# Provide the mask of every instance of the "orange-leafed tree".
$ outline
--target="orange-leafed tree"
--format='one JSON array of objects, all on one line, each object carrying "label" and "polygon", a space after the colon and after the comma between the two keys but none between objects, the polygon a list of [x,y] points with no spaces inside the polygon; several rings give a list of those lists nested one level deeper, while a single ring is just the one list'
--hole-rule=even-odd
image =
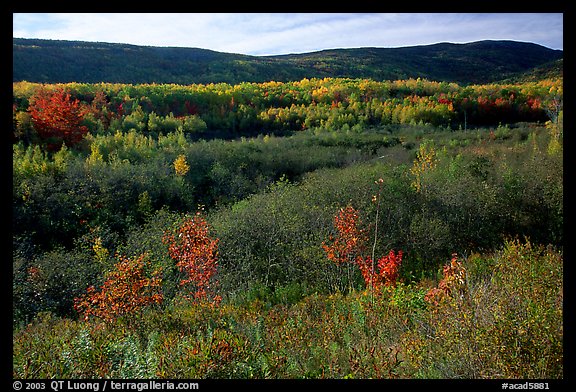
[{"label": "orange-leafed tree", "polygon": [[165,233],[163,240],[167,244],[170,257],[176,261],[176,265],[184,276],[179,284],[185,289],[184,298],[198,303],[218,305],[222,298],[216,294],[218,263],[218,238],[213,238],[210,234],[210,226],[200,211],[193,216],[186,218],[174,231]]},{"label": "orange-leafed tree", "polygon": [[106,279],[98,292],[94,286],[89,287],[84,295],[74,299],[74,307],[87,320],[92,316],[111,322],[120,316],[136,314],[148,305],[161,303],[163,299],[161,291],[161,269],[154,270],[149,278],[147,271],[146,253],[137,257],[131,258],[119,256],[119,261],[115,264],[114,269],[106,274]]},{"label": "orange-leafed tree", "polygon": [[374,268],[374,264],[371,257],[361,258],[361,257],[357,259],[357,263],[366,285],[368,287],[376,294],[380,293],[383,286],[394,286],[399,278],[399,268],[402,261],[402,251],[400,250],[396,253],[392,250],[390,250],[389,254],[380,258],[376,263],[376,268]]},{"label": "orange-leafed tree", "polygon": [[[341,209],[334,218],[334,227],[337,233],[335,236],[331,236],[329,243],[323,242],[322,247],[325,252],[328,259],[338,264],[346,264],[344,263],[356,264],[361,273],[367,288],[374,294],[380,294],[383,286],[394,286],[399,278],[399,270],[403,255],[401,249],[396,254],[392,249],[388,255],[382,257],[376,261],[374,257],[374,248],[371,256],[363,256],[368,238],[366,229],[363,229],[358,211],[350,206]],[[382,185],[382,180],[376,183]]]},{"label": "orange-leafed tree", "polygon": [[365,232],[361,227],[361,223],[358,211],[350,205],[344,208],[341,208],[333,220],[334,227],[337,232],[335,236],[330,236],[328,243],[323,242],[322,247],[326,254],[328,259],[339,264],[350,263],[354,263],[366,248],[367,237]]},{"label": "orange-leafed tree", "polygon": [[62,88],[51,90],[42,87],[35,95],[31,97],[28,110],[31,117],[33,126],[40,138],[46,141],[48,148],[53,149],[59,149],[63,143],[71,147],[81,141],[88,131],[88,128],[82,124],[86,110],[80,104],[79,100],[75,99],[71,99],[70,94],[65,92]]}]

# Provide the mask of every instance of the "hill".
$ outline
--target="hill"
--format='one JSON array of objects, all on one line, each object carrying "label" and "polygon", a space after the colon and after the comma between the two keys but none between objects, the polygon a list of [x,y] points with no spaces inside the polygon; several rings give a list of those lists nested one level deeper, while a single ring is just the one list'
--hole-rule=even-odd
[{"label": "hill", "polygon": [[540,65],[523,73],[516,74],[512,77],[502,81],[504,82],[513,83],[535,82],[546,79],[558,79],[563,78],[563,58]]},{"label": "hill", "polygon": [[464,44],[441,43],[430,45],[395,48],[363,48],[326,50],[308,53],[271,56],[254,56],[226,53],[196,48],[156,47],[111,43],[13,38],[13,81],[23,81],[53,83],[61,82],[176,83],[180,84],[224,82],[234,84],[242,82],[286,81],[317,77],[337,77],[368,78],[379,80],[413,78],[419,77],[439,81],[457,82],[462,84],[477,83],[486,83],[513,78],[549,63],[563,58],[563,51],[550,49],[536,44],[511,41],[482,41]]}]

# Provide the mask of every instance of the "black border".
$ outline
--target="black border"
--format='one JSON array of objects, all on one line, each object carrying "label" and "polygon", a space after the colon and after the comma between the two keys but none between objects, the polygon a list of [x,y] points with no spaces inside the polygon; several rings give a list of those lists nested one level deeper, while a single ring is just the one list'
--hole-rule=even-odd
[{"label": "black border", "polygon": [[[525,2],[519,3],[499,1],[465,2],[438,2],[418,3],[373,1],[369,3],[327,2],[271,2],[264,5],[260,2],[242,2],[201,4],[189,1],[174,5],[145,2],[136,4],[132,2],[108,3],[101,7],[102,3],[60,2],[29,3],[23,2],[8,4],[5,26],[12,26],[12,13],[17,12],[264,12],[461,12],[548,12],[563,13],[565,33],[572,29],[573,15],[569,2]],[[522,384],[530,382],[547,382],[551,391],[566,390],[568,385],[572,385],[574,377],[571,371],[574,367],[572,356],[572,347],[574,340],[572,336],[573,294],[570,278],[574,276],[574,255],[572,245],[569,241],[574,210],[573,201],[574,191],[572,186],[565,186],[565,214],[569,218],[564,220],[566,244],[564,248],[564,378],[560,380],[475,380],[330,380],[177,380],[173,379],[161,380],[178,384],[184,382],[197,382],[200,390],[240,389],[248,391],[257,390],[269,390],[276,387],[301,388],[366,388],[372,390],[396,390],[404,388],[454,390],[459,391],[479,387],[484,391],[503,390],[503,384]],[[575,69],[573,33],[564,34],[564,70],[569,70],[564,75],[564,85],[565,121],[567,125],[564,141],[568,153],[564,155],[565,167],[571,168],[575,167],[571,161],[575,155],[569,152],[574,143],[574,116],[576,112],[571,71]],[[6,361],[2,370],[6,380],[1,384],[13,390],[16,382],[21,381],[23,388],[30,383],[42,383],[48,391],[52,380],[14,379],[11,356],[13,339],[5,333],[2,343],[2,359]],[[1,172],[4,180],[11,184],[11,143],[5,140],[11,140],[12,115],[10,111],[11,102],[3,104],[5,124],[3,149]],[[11,254],[5,260],[3,277],[7,280],[3,285],[4,298],[12,298],[11,281],[12,271],[10,265],[12,246],[11,236],[4,234],[2,238],[4,242],[2,248]],[[4,203],[3,222],[11,226],[11,208],[9,203]],[[104,380],[68,380],[64,381],[98,382],[99,391],[103,391]],[[145,380],[112,380],[128,384],[149,381]],[[12,314],[12,301],[5,308]],[[11,82],[6,75],[6,90]],[[6,33],[6,46],[8,51],[8,35]],[[2,94],[8,102],[9,94]],[[6,321],[12,323],[11,318],[5,317]],[[564,184],[571,184],[570,177]],[[12,233],[10,228],[3,233]],[[107,392],[112,390],[108,384]]]}]

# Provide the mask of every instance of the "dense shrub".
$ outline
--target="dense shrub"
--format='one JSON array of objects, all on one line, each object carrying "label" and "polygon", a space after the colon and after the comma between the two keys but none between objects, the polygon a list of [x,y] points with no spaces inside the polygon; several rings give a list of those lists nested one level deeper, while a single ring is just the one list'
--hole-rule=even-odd
[{"label": "dense shrub", "polygon": [[[525,241],[510,240],[497,252],[462,259],[461,265],[467,272],[459,290],[453,290],[439,303],[425,301],[427,292],[435,286],[424,283],[390,286],[375,300],[365,291],[328,295],[310,294],[292,304],[280,303],[266,307],[260,299],[213,307],[191,305],[147,310],[138,325],[121,318],[105,325],[55,318],[45,314],[15,332],[13,362],[15,378],[74,378],[78,377],[183,378],[404,378],[558,379],[563,377],[563,302],[562,253],[549,247],[537,246]],[[491,265],[488,273],[477,274],[480,264]]]},{"label": "dense shrub", "polygon": [[[362,278],[354,268],[339,267],[329,262],[319,246],[331,235],[332,218],[341,207],[351,204],[360,211],[370,238],[374,238],[377,204],[370,202],[379,191],[379,225],[376,237],[376,255],[384,255],[392,249],[404,251],[400,276],[409,281],[433,274],[438,265],[453,252],[465,253],[490,249],[500,243],[504,235],[526,235],[539,243],[561,244],[563,238],[562,155],[548,153],[546,130],[533,129],[526,139],[492,139],[489,132],[473,132],[460,136],[462,143],[452,143],[457,134],[435,142],[435,165],[415,174],[413,169],[420,150],[407,150],[401,145],[387,145],[390,134],[335,136],[323,134],[284,138],[271,137],[233,142],[222,141],[191,143],[173,133],[157,143],[134,133],[96,138],[103,158],[86,159],[65,149],[51,156],[30,147],[15,146],[14,193],[14,234],[40,247],[35,252],[48,252],[56,246],[76,247],[75,240],[97,228],[113,235],[104,241],[111,252],[122,248],[125,237],[138,251],[124,254],[142,254],[154,246],[153,262],[163,268],[168,299],[177,293],[177,273],[156,239],[135,234],[140,230],[160,235],[154,225],[170,218],[153,213],[165,206],[176,212],[192,211],[203,202],[220,205],[217,209],[209,208],[209,218],[220,241],[223,285],[236,292],[258,282],[269,288],[300,282],[324,292],[362,286]],[[361,146],[364,140],[375,143],[381,142],[378,159],[364,163],[346,162],[346,157],[329,156],[335,147],[319,150],[319,158],[302,154],[328,142],[338,145]],[[184,157],[188,170],[178,175],[172,163],[179,157]],[[423,137],[427,135],[408,128],[407,133],[414,141],[430,145]],[[306,175],[301,174],[315,168],[333,165],[347,167],[320,169]],[[296,182],[285,175],[281,181],[274,180],[289,169]],[[290,162],[300,162],[303,167],[289,167]],[[384,179],[381,185],[373,184],[378,177]],[[289,164],[276,160],[283,155]],[[306,159],[317,160],[306,166]],[[47,306],[36,310],[54,309]],[[419,189],[413,186],[417,178]]]},{"label": "dense shrub", "polygon": [[476,265],[480,263],[492,265],[491,273],[481,276],[469,273],[462,291],[455,291],[445,300],[433,306],[430,312],[419,314],[415,328],[404,336],[407,358],[408,370],[423,378],[530,378],[539,379],[563,377],[563,313],[562,254],[552,249],[517,240],[508,240],[501,251],[493,255],[476,255],[463,264],[473,271],[478,271]]}]

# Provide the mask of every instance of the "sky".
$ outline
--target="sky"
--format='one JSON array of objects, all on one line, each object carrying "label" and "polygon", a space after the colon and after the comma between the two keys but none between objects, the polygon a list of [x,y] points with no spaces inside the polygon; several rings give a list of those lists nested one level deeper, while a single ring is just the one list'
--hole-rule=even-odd
[{"label": "sky", "polygon": [[210,13],[13,13],[13,37],[119,43],[153,46],[192,47],[224,52],[254,55],[271,55],[312,52],[325,49],[367,47],[395,47],[425,45],[441,42],[462,43],[484,40],[510,40],[535,43],[554,49],[563,49],[563,13],[557,13]]}]

